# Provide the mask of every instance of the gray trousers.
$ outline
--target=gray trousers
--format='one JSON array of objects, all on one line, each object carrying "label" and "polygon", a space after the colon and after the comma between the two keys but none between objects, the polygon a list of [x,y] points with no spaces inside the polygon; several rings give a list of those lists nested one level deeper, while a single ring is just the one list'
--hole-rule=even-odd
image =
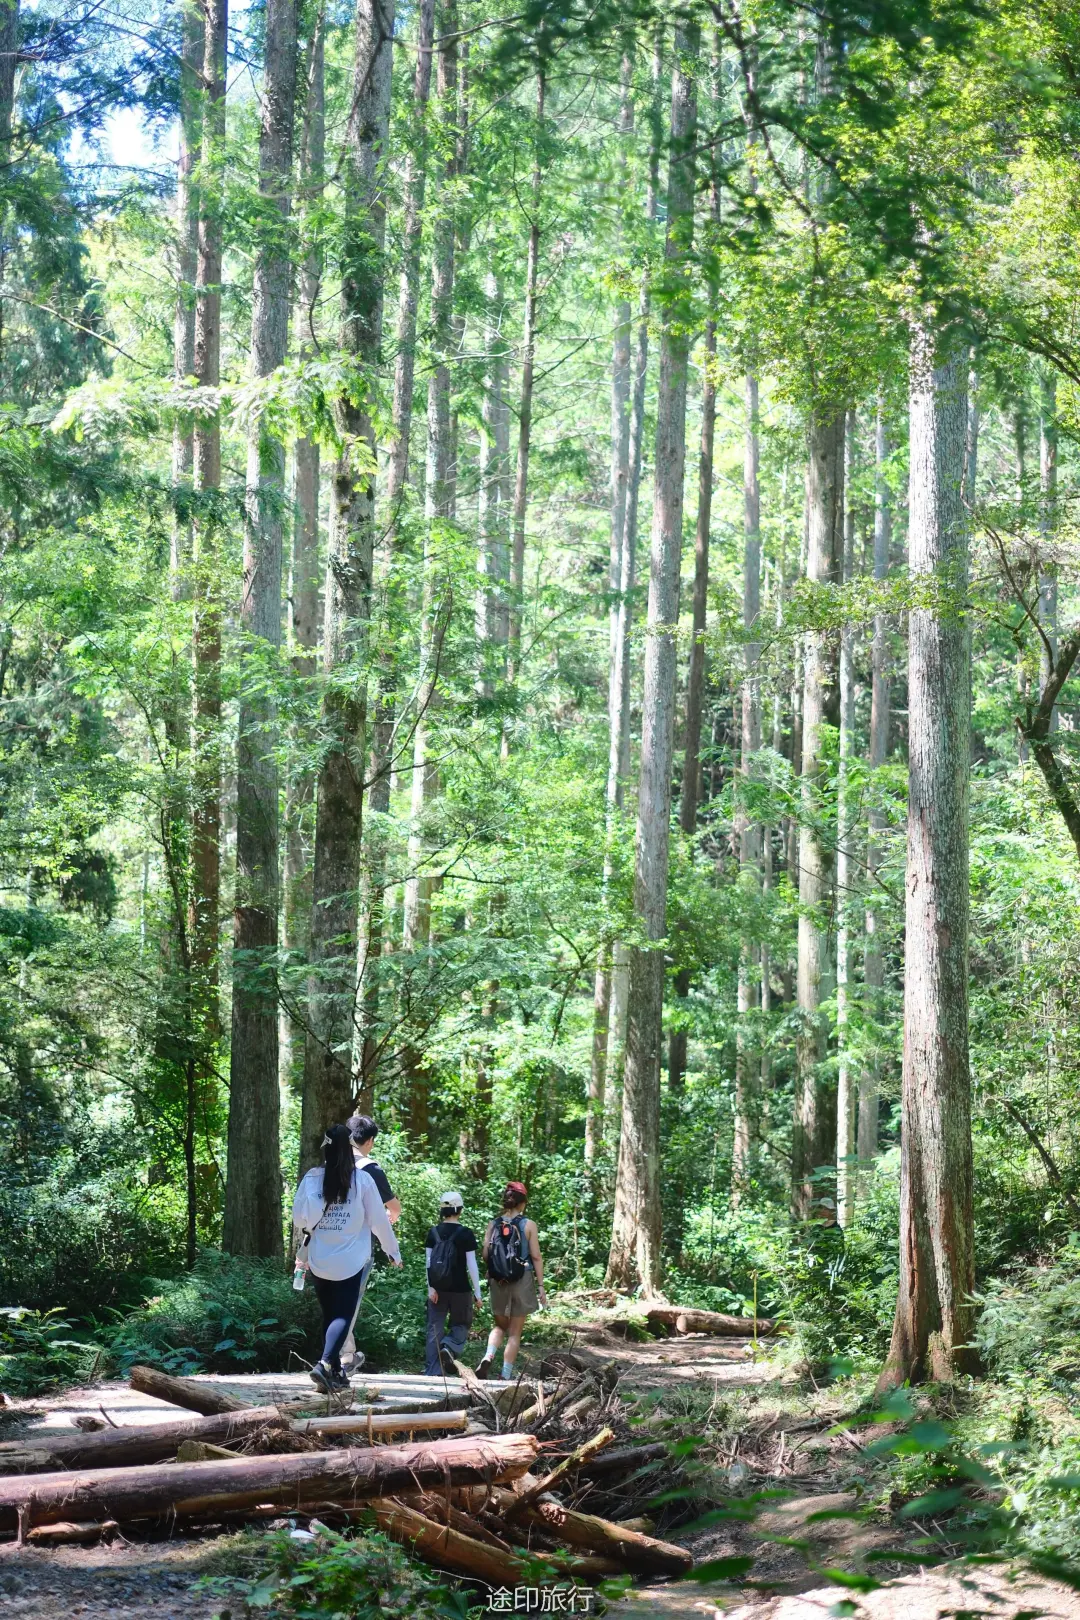
[{"label": "gray trousers", "polygon": [[439,1350],[444,1349],[459,1360],[466,1345],[473,1315],[474,1303],[471,1292],[440,1292],[437,1303],[427,1302],[427,1316],[425,1373],[434,1377],[442,1373]]},{"label": "gray trousers", "polygon": [[374,1265],[374,1253],[362,1271],[359,1294],[356,1307],[351,1320],[346,1338],[341,1348],[340,1357],[347,1371],[356,1357],[355,1326],[364,1296]]}]

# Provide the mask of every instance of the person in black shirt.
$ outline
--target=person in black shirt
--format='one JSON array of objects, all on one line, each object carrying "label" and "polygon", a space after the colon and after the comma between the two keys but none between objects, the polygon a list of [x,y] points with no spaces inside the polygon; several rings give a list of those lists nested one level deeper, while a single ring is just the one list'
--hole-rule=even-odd
[{"label": "person in black shirt", "polygon": [[460,1358],[466,1345],[474,1307],[482,1308],[475,1232],[461,1224],[463,1200],[457,1191],[447,1191],[440,1199],[439,1223],[429,1229],[426,1241],[426,1254],[428,1289],[425,1373],[434,1377],[442,1371],[455,1376],[454,1358]]},{"label": "person in black shirt", "polygon": [[[347,1123],[352,1139],[355,1165],[372,1179],[386,1209],[387,1215],[393,1226],[401,1216],[401,1206],[383,1169],[372,1156],[375,1139],[379,1130],[377,1123],[369,1116],[357,1114],[350,1117]],[[355,1325],[374,1263],[374,1255],[362,1274],[358,1300],[340,1356],[345,1373],[358,1372],[363,1366],[365,1358],[363,1352],[357,1350],[355,1342]]]}]

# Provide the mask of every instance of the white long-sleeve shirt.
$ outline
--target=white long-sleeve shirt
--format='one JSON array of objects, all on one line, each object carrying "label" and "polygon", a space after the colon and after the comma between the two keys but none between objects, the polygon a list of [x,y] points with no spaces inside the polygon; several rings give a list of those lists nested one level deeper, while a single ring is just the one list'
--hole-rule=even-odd
[{"label": "white long-sleeve shirt", "polygon": [[311,1233],[307,1256],[312,1274],[327,1280],[342,1280],[355,1276],[371,1259],[371,1236],[373,1232],[389,1259],[400,1263],[400,1248],[377,1189],[371,1177],[360,1171],[354,1171],[347,1199],[344,1203],[325,1205],[323,1197],[323,1168],[317,1167],[308,1171],[299,1184],[294,1200],[292,1216],[294,1228]]}]

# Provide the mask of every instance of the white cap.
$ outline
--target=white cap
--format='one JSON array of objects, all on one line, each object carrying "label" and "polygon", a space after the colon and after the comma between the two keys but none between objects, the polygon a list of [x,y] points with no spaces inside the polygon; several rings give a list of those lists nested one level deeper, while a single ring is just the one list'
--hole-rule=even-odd
[{"label": "white cap", "polygon": [[439,1200],[440,1208],[451,1208],[459,1210],[463,1209],[463,1200],[461,1195],[457,1191],[451,1190],[442,1194]]}]

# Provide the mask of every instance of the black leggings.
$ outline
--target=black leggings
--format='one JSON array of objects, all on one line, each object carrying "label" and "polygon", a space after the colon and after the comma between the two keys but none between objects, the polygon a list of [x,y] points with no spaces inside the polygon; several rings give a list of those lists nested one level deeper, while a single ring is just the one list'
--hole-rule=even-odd
[{"label": "black leggings", "polygon": [[324,1345],[321,1360],[334,1371],[340,1371],[340,1350],[347,1336],[359,1296],[363,1269],[348,1279],[336,1280],[321,1278],[312,1271],[311,1276],[322,1313],[324,1332]]}]

